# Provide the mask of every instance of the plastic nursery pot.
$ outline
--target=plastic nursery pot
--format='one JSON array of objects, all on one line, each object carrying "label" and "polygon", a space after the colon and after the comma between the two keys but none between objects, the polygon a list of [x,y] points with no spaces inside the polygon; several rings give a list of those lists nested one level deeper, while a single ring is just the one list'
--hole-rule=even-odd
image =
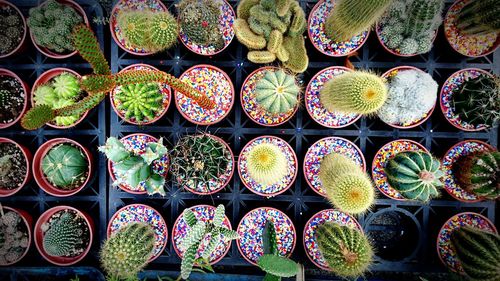
[{"label": "plastic nursery pot", "polygon": [[265,72],[269,70],[273,71],[277,71],[281,68],[272,66],[264,66],[252,72],[244,81],[240,93],[240,101],[244,112],[248,117],[251,120],[257,124],[270,127],[278,126],[287,122],[294,116],[298,109],[300,102],[300,93],[299,95],[297,104],[293,110],[289,112],[277,114],[272,114],[265,111],[258,105],[254,94],[257,83],[265,76]]},{"label": "plastic nursery pot", "polygon": [[[40,187],[43,190],[47,193],[53,196],[60,197],[65,197],[73,195],[77,193],[83,189],[87,184],[92,176],[93,164],[93,159],[92,155],[89,150],[76,141],[66,138],[56,138],[48,141],[41,145],[36,152],[34,156],[32,168],[34,177],[36,182]],[[86,179],[83,184],[74,189],[70,190],[64,190],[59,188],[55,186],[47,180],[42,170],[42,160],[50,150],[54,147],[60,144],[70,144],[78,147],[87,159],[88,164],[87,169],[88,171]]]},{"label": "plastic nursery pot", "polygon": [[[86,213],[75,208],[68,206],[56,206],[46,211],[40,216],[35,225],[34,232],[34,239],[35,245],[38,251],[43,258],[49,262],[56,265],[61,266],[69,266],[77,263],[83,259],[87,255],[90,250],[92,243],[93,239],[94,223],[91,217]],[[66,211],[67,210],[75,212],[77,216],[83,219],[87,225],[89,232],[89,240],[88,244],[85,249],[80,255],[73,257],[60,257],[50,256],[45,250],[43,246],[43,238],[45,233],[42,229],[42,225],[49,222],[52,216],[62,211]]]},{"label": "plastic nursery pot", "polygon": [[21,151],[24,157],[26,164],[26,172],[23,179],[22,183],[16,188],[10,190],[0,189],[0,197],[5,197],[13,195],[22,189],[27,183],[31,178],[30,168],[32,159],[33,159],[32,154],[29,149],[22,145],[16,142],[11,139],[5,138],[1,138],[0,136],[0,143],[11,143],[17,146]]},{"label": "plastic nursery pot", "polygon": [[[433,107],[431,108],[427,114],[427,116],[418,121],[413,124],[405,126],[395,124],[391,124],[383,121],[384,123],[392,127],[399,129],[408,129],[420,126],[421,125],[427,121],[431,116],[436,106],[436,102],[435,102]],[[425,73],[424,71],[416,67],[410,66],[399,66],[393,68],[389,70],[383,74],[382,75],[383,78],[388,79],[394,71],[395,72],[407,70],[414,70],[419,71],[423,73]]]},{"label": "plastic nursery pot", "polygon": [[[130,120],[125,118],[125,115],[121,111],[117,109],[117,102],[114,97],[116,92],[118,92],[118,87],[116,87],[111,91],[110,96],[110,101],[113,109],[118,116],[122,119],[131,124],[138,125],[146,125],[154,123],[163,117],[168,110],[171,100],[171,88],[166,84],[160,83],[160,91],[164,97],[162,103],[162,109],[160,114],[156,114],[155,118],[149,121],[143,122],[139,122]],[[119,74],[127,71],[140,69],[141,70],[159,70],[152,66],[145,64],[139,63],[128,66],[120,71]]]},{"label": "plastic nursery pot", "polygon": [[139,56],[145,56],[152,55],[152,52],[147,52],[141,49],[134,48],[128,44],[121,34],[121,30],[117,23],[117,16],[121,10],[141,10],[150,9],[154,11],[168,11],[167,7],[159,0],[139,0],[135,1],[125,0],[119,0],[115,5],[112,10],[110,16],[110,20],[109,24],[110,30],[111,35],[115,43],[123,50],[128,53]]},{"label": "plastic nursery pot", "polygon": [[9,127],[13,125],[19,121],[21,119],[27,108],[28,102],[28,98],[29,86],[17,75],[13,72],[7,69],[1,68],[0,69],[0,76],[6,76],[11,77],[17,80],[21,85],[23,89],[24,93],[24,105],[18,117],[10,123],[0,124],[0,129],[4,129]]},{"label": "plastic nursery pot", "polygon": [[456,26],[456,21],[459,14],[463,8],[475,0],[456,0],[447,11],[443,24],[445,36],[449,44],[454,50],[462,55],[475,58],[489,55],[494,52],[500,45],[500,36],[499,32],[476,36],[464,35],[460,34],[460,30]]},{"label": "plastic nursery pot", "polygon": [[[65,72],[75,75],[79,80],[82,76],[73,70],[66,68],[53,68],[43,73],[38,77],[33,86],[31,90],[30,101],[31,99],[31,107],[35,106],[34,98],[35,92],[38,87],[47,83],[52,79]],[[46,125],[52,128],[59,129],[67,129],[72,128],[76,126],[84,120],[88,114],[87,110],[76,122],[68,126],[60,126],[53,124],[50,122],[46,123]]]},{"label": "plastic nursery pot", "polygon": [[452,103],[454,90],[460,87],[462,83],[470,79],[473,79],[477,77],[482,74],[486,75],[492,78],[494,78],[492,74],[484,70],[475,68],[467,68],[458,71],[452,74],[444,83],[441,89],[439,97],[441,110],[444,116],[448,122],[456,128],[464,131],[473,132],[484,130],[488,128],[487,126],[483,125],[478,125],[476,126],[468,123],[460,119],[460,117],[453,112],[453,108]]},{"label": "plastic nursery pot", "polygon": [[14,212],[18,214],[21,218],[26,228],[28,237],[28,244],[26,248],[19,258],[16,260],[9,263],[3,264],[0,266],[9,266],[14,264],[18,262],[24,258],[29,251],[32,241],[32,234],[33,220],[30,214],[26,211],[19,209],[12,208],[7,206],[1,206],[0,208],[2,208],[4,213],[6,210]]},{"label": "plastic nursery pot", "polygon": [[26,44],[26,39],[27,29],[26,20],[24,16],[20,10],[13,4],[8,1],[2,0],[0,0],[0,7],[4,7],[8,6],[17,12],[17,14],[21,17],[23,29],[23,34],[21,35],[21,39],[16,48],[15,48],[11,51],[8,53],[4,54],[0,54],[0,59],[6,58],[19,53],[25,48]]},{"label": "plastic nursery pot", "polygon": [[[76,50],[72,52],[65,54],[63,54],[57,53],[45,47],[39,46],[34,39],[33,34],[30,30],[30,37],[36,49],[43,54],[48,57],[55,59],[63,59],[68,58],[78,53],[77,52]],[[55,0],[58,2],[62,4],[67,5],[73,8],[76,12],[82,16],[85,25],[89,26],[89,21],[87,16],[84,10],[79,4],[72,0]],[[44,5],[48,2],[46,1],[39,5]]]},{"label": "plastic nursery pot", "polygon": [[[419,55],[424,55],[422,54],[411,54],[407,55],[399,53],[398,51],[394,50],[391,49],[386,46],[383,39],[381,35],[380,23],[377,23],[375,27],[375,29],[378,40],[383,48],[388,52],[396,56],[403,57],[413,57]],[[438,30],[436,30],[435,34],[432,40],[431,44],[433,44],[437,36],[438,32]]]}]

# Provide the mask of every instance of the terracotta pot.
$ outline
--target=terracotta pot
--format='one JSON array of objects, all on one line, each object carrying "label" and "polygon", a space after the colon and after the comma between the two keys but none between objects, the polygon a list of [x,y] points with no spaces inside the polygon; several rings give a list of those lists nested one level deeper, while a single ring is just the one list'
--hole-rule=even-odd
[{"label": "terracotta pot", "polygon": [[18,260],[15,261],[7,264],[2,265],[7,266],[12,265],[18,262],[26,256],[26,255],[29,251],[32,241],[32,234],[33,220],[30,214],[26,211],[19,209],[13,208],[6,206],[2,206],[3,210],[7,210],[15,212],[19,215],[20,215],[26,227],[28,236],[28,245],[27,247]]},{"label": "terracotta pot", "polygon": [[[34,100],[33,98],[37,87],[47,83],[52,79],[65,72],[71,73],[80,79],[82,76],[73,70],[66,68],[53,68],[43,73],[39,76],[35,82],[31,91],[31,107],[35,106]],[[66,129],[74,127],[83,121],[88,114],[87,110],[76,122],[68,126],[59,126],[50,123],[46,123],[47,126],[58,129]]]},{"label": "terracotta pot", "polygon": [[1,138],[0,136],[0,143],[5,143],[5,142],[14,144],[19,148],[20,148],[24,156],[26,163],[26,173],[23,180],[22,184],[18,187],[14,189],[10,190],[6,190],[0,189],[0,197],[5,197],[10,196],[18,192],[19,191],[30,181],[31,177],[30,169],[31,165],[32,157],[33,159],[32,154],[29,149],[22,145],[10,139],[6,138]]},{"label": "terracotta pot", "polygon": [[[35,225],[34,232],[34,239],[35,245],[38,251],[43,258],[49,262],[56,265],[61,266],[67,266],[72,265],[80,261],[87,255],[90,250],[92,244],[93,238],[94,224],[92,218],[88,214],[77,209],[69,206],[56,206],[46,211],[40,216]],[[44,233],[41,228],[43,224],[47,222],[54,214],[60,211],[64,211],[65,210],[71,210],[77,213],[77,215],[83,218],[87,224],[89,231],[89,243],[84,251],[79,256],[71,257],[56,257],[48,255],[43,247],[43,241]]]},{"label": "terracotta pot", "polygon": [[19,121],[21,119],[25,112],[27,108],[28,100],[28,96],[29,88],[28,84],[23,81],[20,77],[13,72],[7,69],[1,68],[0,69],[0,76],[7,76],[12,77],[19,81],[23,88],[24,94],[24,105],[22,110],[18,117],[13,121],[10,123],[4,124],[0,124],[0,129],[4,129],[9,127],[13,125]]},{"label": "terracotta pot", "polygon": [[[377,23],[375,27],[376,34],[381,46],[388,52],[396,56],[403,57],[413,57],[419,55],[423,55],[427,53],[421,54],[415,54],[407,55],[399,53],[387,47],[381,38],[380,33],[381,32],[379,24]],[[436,30],[435,34],[431,43],[432,44],[433,44],[437,36],[438,32],[438,30]]]},{"label": "terracotta pot", "polygon": [[[60,197],[65,197],[73,195],[77,193],[83,189],[87,184],[92,176],[93,164],[92,165],[93,159],[92,155],[89,150],[76,141],[66,138],[56,138],[48,141],[43,144],[36,152],[34,156],[32,169],[35,180],[42,190],[49,194],[53,196]],[[78,187],[74,189],[70,190],[63,190],[55,186],[47,180],[42,170],[42,161],[46,154],[55,146],[63,143],[67,143],[72,144],[78,147],[83,153],[87,159],[88,163],[88,174],[84,183]]]},{"label": "terracotta pot", "polygon": [[22,23],[24,31],[22,37],[22,38],[18,45],[15,49],[8,53],[3,55],[0,55],[0,59],[3,59],[21,52],[21,51],[25,49],[26,45],[26,40],[27,28],[25,16],[22,13],[16,6],[8,1],[2,0],[0,0],[0,6],[9,6],[16,10],[17,12],[20,16],[22,20]]}]

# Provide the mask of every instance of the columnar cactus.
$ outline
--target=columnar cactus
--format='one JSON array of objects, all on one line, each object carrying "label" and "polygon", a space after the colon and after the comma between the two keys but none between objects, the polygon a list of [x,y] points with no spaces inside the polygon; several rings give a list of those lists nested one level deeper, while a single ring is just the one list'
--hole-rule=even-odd
[{"label": "columnar cactus", "polygon": [[48,255],[58,257],[64,257],[71,256],[77,246],[83,242],[82,233],[83,235],[82,226],[77,222],[75,214],[68,212],[64,212],[59,217],[54,219],[50,224],[49,229],[43,234],[43,248]]},{"label": "columnar cactus", "polygon": [[139,84],[134,84],[123,86],[118,90],[114,96],[114,99],[119,102],[117,109],[125,112],[125,119],[129,120],[133,120],[138,123],[148,122],[154,119],[157,113],[163,109],[162,105],[163,95],[160,91],[160,88],[157,83],[137,83]]},{"label": "columnar cactus", "polygon": [[277,71],[268,70],[263,78],[257,82],[255,90],[256,100],[259,105],[267,112],[274,114],[286,113],[295,108],[298,102],[298,96],[300,92],[300,88],[296,83],[295,76],[288,74],[283,70],[281,69]]},{"label": "columnar cactus", "polygon": [[481,35],[500,32],[500,19],[498,16],[500,13],[500,6],[496,0],[484,0],[480,1],[471,1],[469,4],[462,8],[456,21],[457,27],[460,31],[461,34],[468,35],[472,35],[476,36]]},{"label": "columnar cactus", "polygon": [[79,53],[82,58],[89,62],[95,74],[109,75],[111,74],[111,70],[107,61],[103,53],[100,48],[96,38],[92,30],[88,28],[84,25],[77,25],[73,30],[72,37],[75,48]]},{"label": "columnar cactus", "polygon": [[49,151],[43,158],[41,163],[43,173],[49,182],[53,184],[56,187],[65,190],[69,190],[80,187],[86,180],[88,173],[88,160],[81,150],[72,144],[64,143],[51,148]]},{"label": "columnar cactus", "polygon": [[470,192],[478,196],[488,199],[494,200],[500,197],[500,152],[495,151],[493,152],[478,152],[461,158],[456,163],[454,167],[454,174],[460,186]]},{"label": "columnar cactus", "polygon": [[250,177],[259,184],[267,186],[278,182],[289,173],[288,168],[288,161],[283,151],[276,145],[272,143],[260,143],[251,148],[247,157],[247,167]]}]

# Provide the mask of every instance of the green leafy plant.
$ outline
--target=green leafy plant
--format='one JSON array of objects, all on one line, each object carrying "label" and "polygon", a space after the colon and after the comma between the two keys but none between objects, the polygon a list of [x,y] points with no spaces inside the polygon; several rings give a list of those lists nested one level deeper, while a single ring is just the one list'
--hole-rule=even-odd
[{"label": "green leafy plant", "polygon": [[256,101],[265,111],[274,114],[286,113],[295,108],[298,102],[298,96],[300,92],[300,88],[296,83],[295,76],[288,74],[282,69],[276,71],[269,70],[265,72],[265,76],[257,82],[255,90]]},{"label": "green leafy plant", "polygon": [[156,117],[157,113],[163,111],[163,96],[157,83],[140,83],[123,86],[114,94],[114,99],[120,103],[117,106],[117,110],[124,112],[125,119],[134,121],[140,124],[151,121]]},{"label": "green leafy plant", "polygon": [[19,260],[29,245],[28,230],[20,215],[18,213],[2,208],[0,203],[0,265],[6,265],[11,264]]},{"label": "green leafy plant", "polygon": [[439,188],[444,185],[440,179],[445,175],[440,169],[440,161],[436,159],[428,152],[405,151],[398,154],[388,162],[385,171],[390,186],[397,190],[404,197],[411,200],[416,200],[426,202],[435,197],[439,196]]},{"label": "green leafy plant", "polygon": [[270,63],[278,59],[287,68],[296,73],[301,73],[306,70],[309,61],[302,33],[306,30],[307,23],[304,12],[300,6],[299,2],[295,0],[244,0],[239,2],[237,12],[238,17],[234,24],[235,34],[238,40],[250,50],[247,57],[251,62],[258,63]]},{"label": "green leafy plant", "polygon": [[249,175],[253,180],[262,185],[270,185],[280,181],[285,176],[288,174],[288,162],[284,153],[277,145],[270,143],[261,143],[254,146],[249,150],[247,158],[248,162],[247,166]]},{"label": "green leafy plant", "polygon": [[64,211],[56,218],[51,218],[48,229],[43,236],[43,248],[48,255],[58,257],[66,257],[78,255],[78,246],[84,243],[82,226],[81,226],[79,221],[76,220],[77,216],[73,213]]},{"label": "green leafy plant", "polygon": [[500,19],[497,14],[500,14],[500,6],[496,0],[483,0],[481,1],[472,1],[462,8],[456,20],[456,25],[461,34],[478,36],[481,35],[500,32]]},{"label": "green leafy plant", "polygon": [[493,200],[500,198],[500,152],[496,151],[491,152],[483,151],[459,158],[453,167],[454,171],[454,175],[459,185],[468,191],[480,197]]},{"label": "green leafy plant", "polygon": [[85,181],[88,175],[89,170],[88,169],[89,161],[80,149],[74,145],[66,143],[64,143],[51,148],[48,152],[42,159],[41,168],[42,166],[42,171],[48,181],[56,187],[65,190],[71,190],[80,187]]}]

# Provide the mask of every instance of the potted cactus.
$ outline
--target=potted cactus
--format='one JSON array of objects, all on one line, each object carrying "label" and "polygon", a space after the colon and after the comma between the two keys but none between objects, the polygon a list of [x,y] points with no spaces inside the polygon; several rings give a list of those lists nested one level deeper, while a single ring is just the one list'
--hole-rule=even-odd
[{"label": "potted cactus", "polygon": [[30,36],[38,51],[51,58],[60,59],[71,57],[77,53],[73,44],[71,35],[73,28],[82,23],[89,25],[88,19],[82,7],[72,0],[47,0],[37,7],[30,9],[27,25],[30,29]]},{"label": "potted cactus", "polygon": [[31,178],[30,171],[30,163],[32,159],[32,154],[26,147],[8,138],[0,138],[0,197],[4,197],[12,195],[22,189]]},{"label": "potted cactus", "polygon": [[31,244],[32,235],[31,231],[32,223],[32,218],[25,210],[18,210],[5,206],[0,206],[0,266],[9,266],[14,264],[21,260],[28,252]]},{"label": "potted cactus", "polygon": [[457,162],[453,166],[453,173],[459,186],[465,190],[481,198],[492,200],[497,200],[500,196],[500,152],[496,151],[477,151],[459,158]]},{"label": "potted cactus", "polygon": [[0,115],[0,130],[14,125],[19,120],[20,120],[26,109],[28,100],[28,86],[12,71],[5,69],[0,69],[0,108],[2,108]]},{"label": "potted cactus", "polygon": [[54,265],[65,266],[72,265],[80,261],[86,256],[90,249],[93,238],[93,231],[94,225],[91,217],[85,213],[79,210],[69,206],[57,206],[46,211],[41,215],[36,224],[34,230],[34,234],[35,244],[42,257]]},{"label": "potted cactus", "polygon": [[62,197],[70,196],[75,194],[82,190],[90,180],[92,171],[92,156],[88,149],[77,142],[73,140],[65,138],[55,138],[44,143],[35,153],[33,163],[33,173],[35,180],[42,190],[53,196]]},{"label": "potted cactus", "polygon": [[0,59],[8,57],[17,53],[22,49],[24,45],[27,32],[26,21],[23,15],[19,9],[13,4],[8,1],[0,0],[0,35],[3,39],[0,44]]}]

